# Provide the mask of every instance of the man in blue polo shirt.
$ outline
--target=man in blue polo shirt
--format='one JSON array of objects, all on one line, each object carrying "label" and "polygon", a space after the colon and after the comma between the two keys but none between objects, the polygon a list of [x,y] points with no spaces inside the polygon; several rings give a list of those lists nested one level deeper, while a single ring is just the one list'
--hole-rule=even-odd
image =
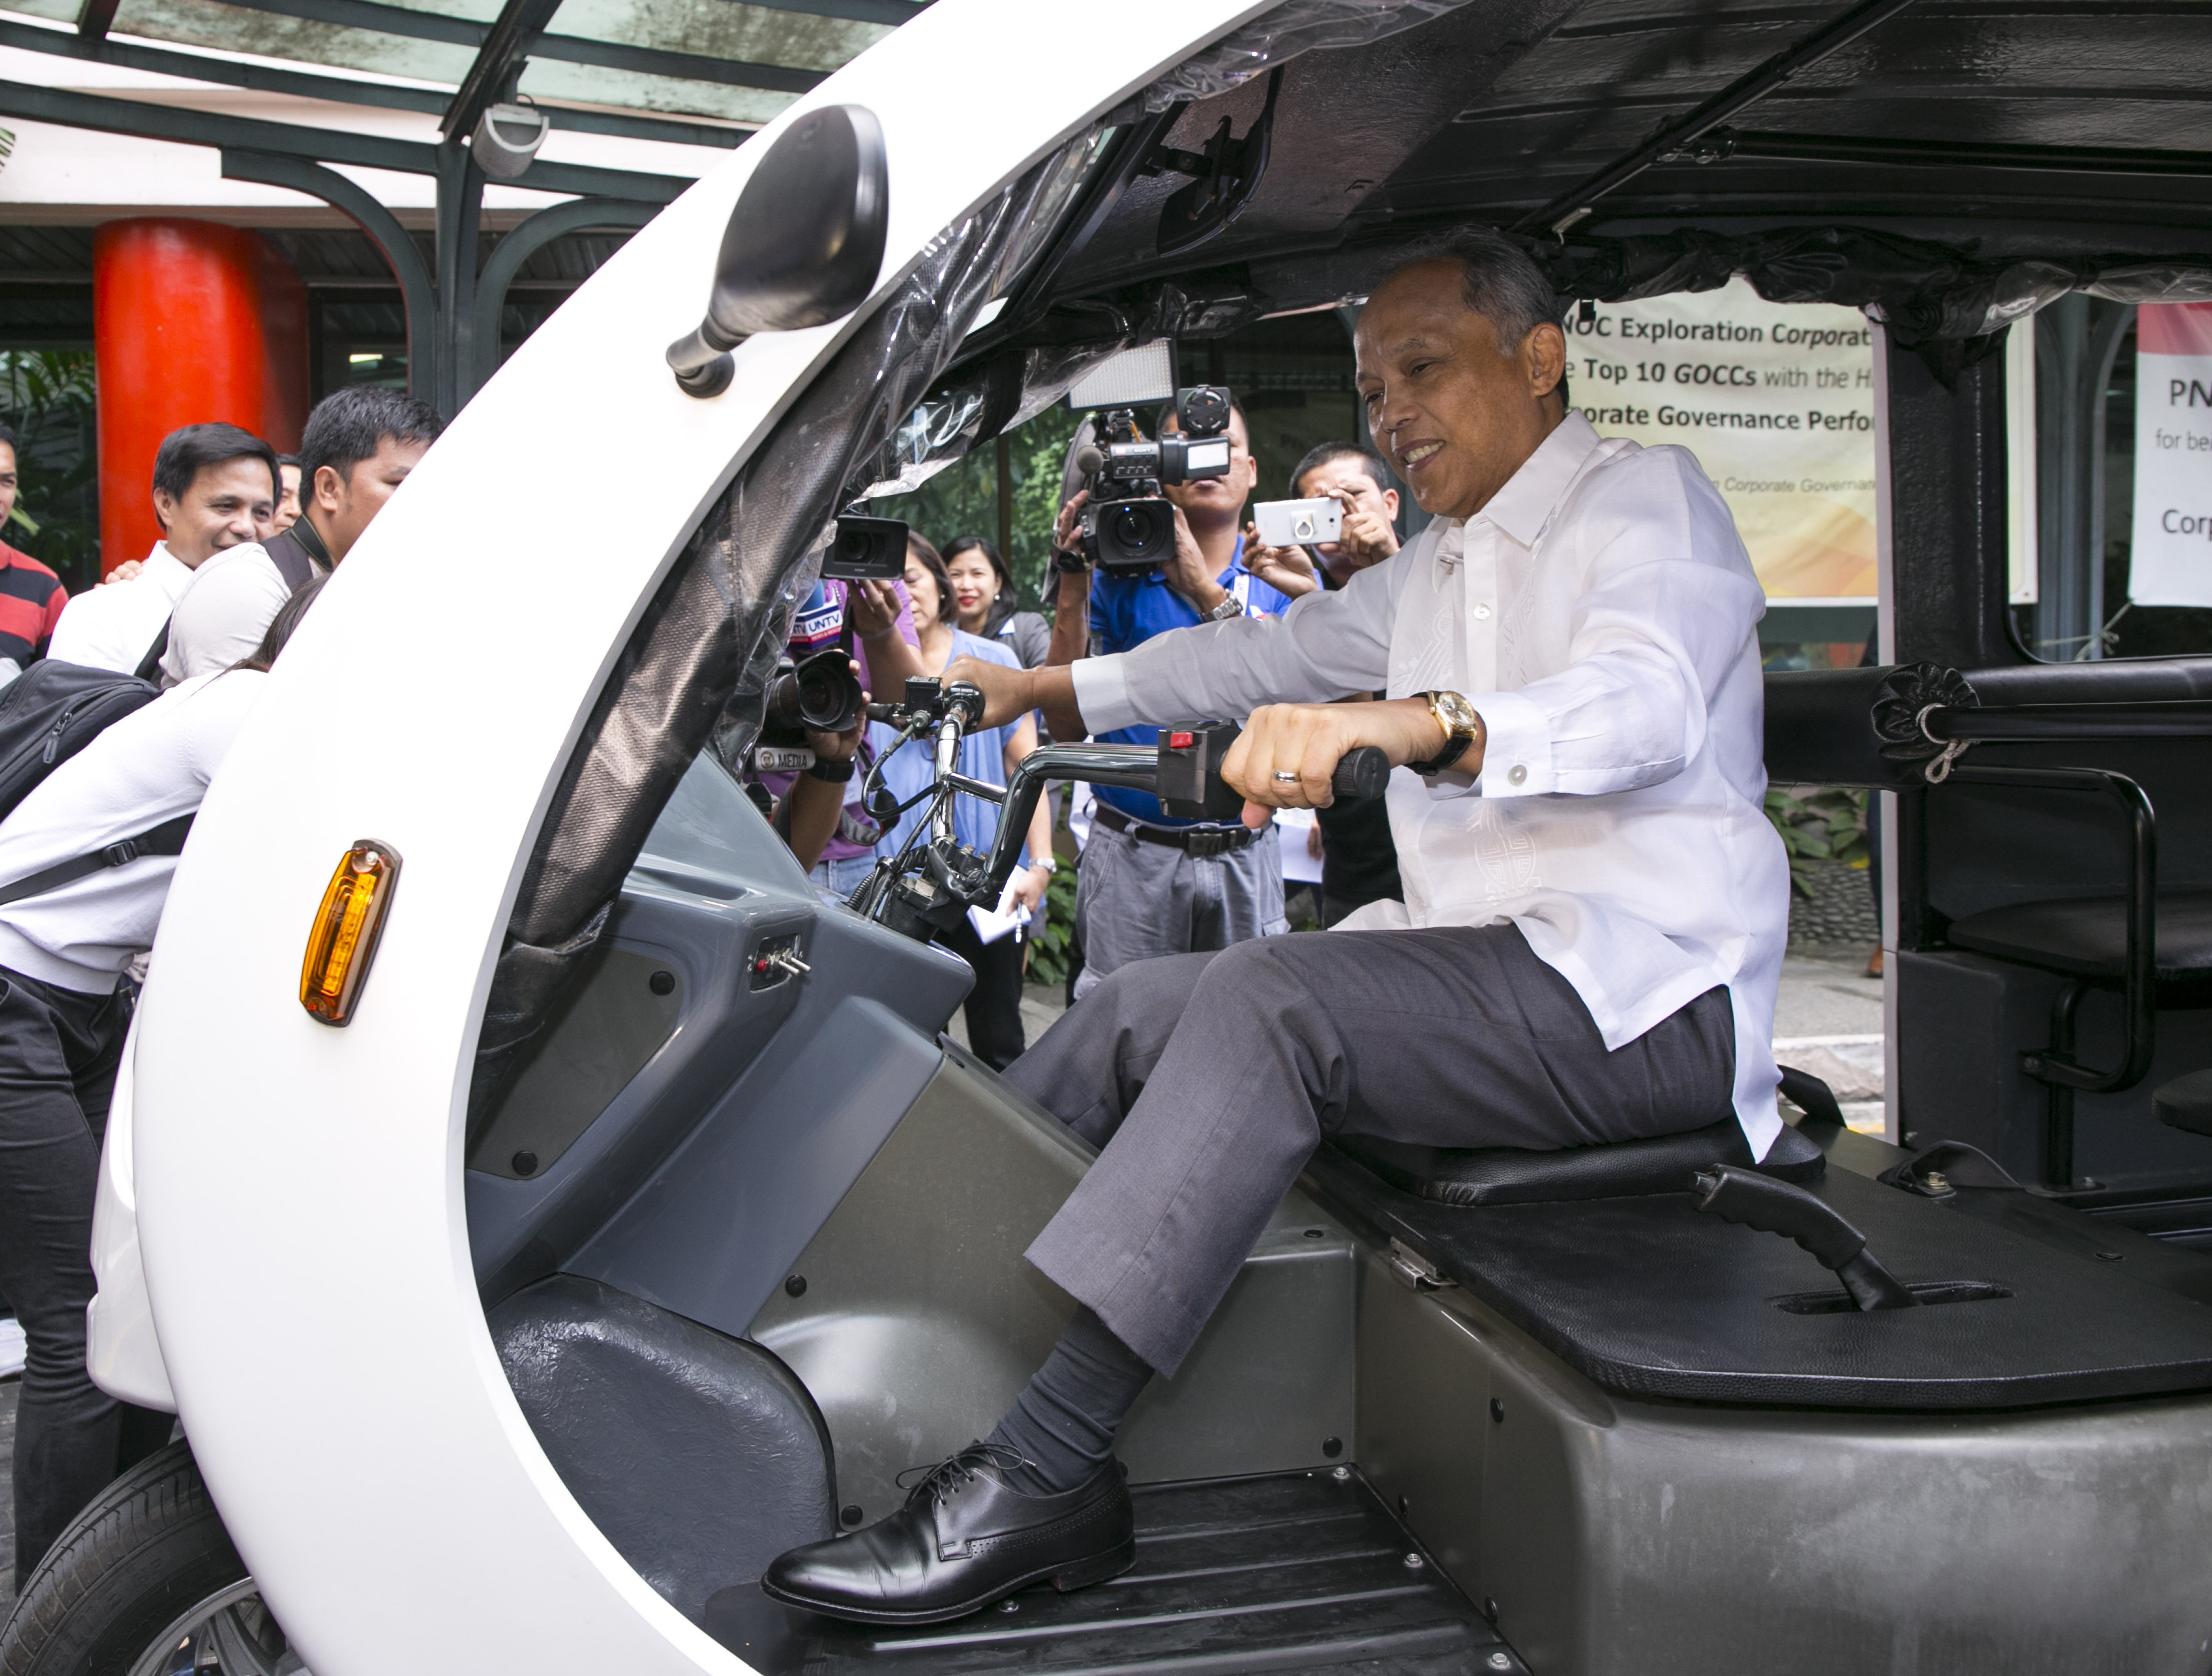
[{"label": "man in blue polo shirt", "polygon": [[[1122,965],[1158,956],[1208,950],[1287,930],[1276,828],[1189,822],[1171,817],[1149,794],[1101,786],[1079,879],[1076,923],[1085,960],[1076,998]],[[1165,489],[1176,510],[1176,551],[1170,560],[1145,573],[1093,573],[1080,551],[1074,524],[1088,495],[1079,492],[1062,511],[1055,533],[1055,562],[1060,571],[1058,620],[1048,663],[1066,664],[1087,653],[1122,653],[1168,630],[1240,615],[1280,615],[1290,598],[1245,568],[1241,532],[1246,502],[1256,477],[1243,412],[1232,406],[1229,433],[1232,454],[1227,475]],[[1101,742],[1153,744],[1158,728],[1135,726],[1097,736]],[[1079,720],[1046,714],[1055,738],[1081,738]],[[1171,404],[1158,416],[1161,432],[1177,428]],[[1087,647],[1075,629],[1088,623]]]}]

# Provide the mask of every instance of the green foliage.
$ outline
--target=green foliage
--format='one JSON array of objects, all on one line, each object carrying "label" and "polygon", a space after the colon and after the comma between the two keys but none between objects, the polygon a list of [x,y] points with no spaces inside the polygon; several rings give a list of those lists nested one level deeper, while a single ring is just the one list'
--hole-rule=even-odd
[{"label": "green foliage", "polygon": [[1825,859],[1862,868],[1869,863],[1867,797],[1863,792],[1836,787],[1769,789],[1765,798],[1765,812],[1781,836],[1788,853],[1793,885],[1799,894],[1810,896],[1813,864]]},{"label": "green foliage", "polygon": [[[1053,526],[1060,508],[1060,490],[1065,452],[1080,416],[1056,405],[1008,434],[1012,542],[1006,558],[1024,609],[1036,609],[1045,580]],[[931,478],[910,495],[882,502],[887,515],[901,517],[941,549],[963,536],[978,535],[996,543],[999,531],[997,446],[988,441]]]},{"label": "green foliage", "polygon": [[21,494],[1,537],[55,570],[72,589],[88,585],[98,576],[97,453],[94,432],[94,357],[88,351],[0,351],[0,416],[17,431]]},{"label": "green foliage", "polygon": [[1042,921],[1031,921],[1026,981],[1056,986],[1066,982],[1070,962],[1077,888],[1077,860],[1064,857],[1058,870],[1049,879]]}]

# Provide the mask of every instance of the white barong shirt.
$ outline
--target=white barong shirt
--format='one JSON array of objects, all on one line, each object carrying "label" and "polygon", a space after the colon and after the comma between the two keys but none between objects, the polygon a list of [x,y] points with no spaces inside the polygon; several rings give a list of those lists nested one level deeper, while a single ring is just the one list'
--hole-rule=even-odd
[{"label": "white barong shirt", "polygon": [[155,542],[137,574],[129,581],[104,584],[70,597],[49,641],[47,656],[56,660],[129,674],[136,671],[168,622],[177,603],[192,580],[194,571],[173,556],[164,542]]},{"label": "white barong shirt", "polygon": [[1756,631],[1765,598],[1725,503],[1688,451],[1600,438],[1584,418],[1571,413],[1473,519],[1433,521],[1407,549],[1335,591],[1303,596],[1280,618],[1244,617],[1165,634],[1125,654],[1079,660],[1072,671],[1079,711],[1092,731],[1245,715],[1265,702],[1321,701],[1379,689],[1395,699],[1439,688],[1463,693],[1484,718],[1488,738],[1480,774],[1425,780],[1402,768],[1393,774],[1387,800],[1406,900],[1369,904],[1338,930],[1515,923],[1536,954],[1573,985],[1611,1051],[1634,1040],[1716,984],[1729,989],[1735,1029],[1735,1111],[1757,1158],[1780,1132],[1771,1034],[1788,923],[1790,880],[1784,846],[1764,812],[1763,679]]}]

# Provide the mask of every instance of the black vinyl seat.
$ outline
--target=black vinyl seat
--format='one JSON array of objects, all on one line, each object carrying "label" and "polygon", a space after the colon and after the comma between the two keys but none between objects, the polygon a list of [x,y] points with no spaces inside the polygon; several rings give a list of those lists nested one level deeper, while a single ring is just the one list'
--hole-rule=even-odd
[{"label": "black vinyl seat", "polygon": [[1819,1179],[1825,1170],[1825,1153],[1811,1138],[1786,1125],[1765,1160],[1754,1163],[1741,1126],[1732,1116],[1702,1128],[1675,1135],[1552,1151],[1505,1148],[1445,1149],[1414,1145],[1366,1136],[1343,1136],[1332,1143],[1337,1150],[1399,1190],[1436,1203],[1461,1206],[1544,1204],[1683,1192],[1695,1172],[1721,1163],[1752,1167],[1798,1183]]},{"label": "black vinyl seat", "polygon": [[2161,1121],[2174,1128],[2212,1138],[2212,1069],[2197,1071],[2170,1081],[2155,1090],[2153,1096],[2154,1111]]},{"label": "black vinyl seat", "polygon": [[[2088,980],[2118,983],[2125,975],[2127,926],[2126,899],[2118,894],[2027,902],[1981,911],[1952,921],[1948,936],[1954,946],[2014,962],[2035,966]],[[2212,891],[2160,892],[2156,902],[2156,969],[2162,984],[2212,981]]]},{"label": "black vinyl seat", "polygon": [[[2145,1265],[2091,1260],[2111,1247],[2095,1223],[2013,1188],[1960,1186],[1946,1202],[1838,1167],[1803,1187],[1846,1220],[1926,1307],[1861,1313],[1818,1259],[1790,1239],[1698,1212],[1686,1179],[1668,1191],[1609,1195],[1582,1202],[1449,1205],[1398,1188],[1333,1146],[1321,1149],[1303,1184],[1372,1246],[1393,1248],[1392,1273],[1417,1292],[1463,1295],[1497,1313],[1595,1384],[1626,1398],[1831,1409],[1982,1411],[2212,1391],[2212,1307]],[[2037,1206],[2064,1223],[2063,1239],[2037,1224]],[[1974,1200],[1996,1201],[1980,1212],[1960,1213]]]}]

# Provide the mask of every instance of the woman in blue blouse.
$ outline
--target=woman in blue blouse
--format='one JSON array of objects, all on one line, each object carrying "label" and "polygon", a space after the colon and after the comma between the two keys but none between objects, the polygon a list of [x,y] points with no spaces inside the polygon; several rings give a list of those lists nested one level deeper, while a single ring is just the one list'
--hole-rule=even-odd
[{"label": "woman in blue blouse", "polygon": [[[986,944],[964,917],[952,931],[940,933],[935,941],[968,962],[977,978],[964,1008],[969,1044],[979,1058],[1001,1070],[1023,1051],[1026,1042],[1019,1013],[1024,961],[1022,938],[1013,933]],[[963,656],[1017,668],[1018,660],[1003,644],[967,633],[957,626],[953,589],[937,550],[925,537],[909,536],[905,580],[924,674],[939,676],[953,658]],[[1013,768],[1037,746],[1034,717],[968,734],[962,744],[958,771],[982,783],[1004,786]],[[1014,898],[1034,914],[1041,913],[1053,861],[1049,808],[1042,799],[1032,820],[1021,870],[1013,876]],[[927,741],[916,741],[892,756],[884,768],[883,782],[902,802],[924,789],[934,768]],[[961,842],[987,852],[996,829],[999,806],[964,793],[954,797],[953,827]],[[929,811],[925,799],[885,830],[876,853],[894,857],[903,848]],[[871,726],[871,742],[878,754],[890,751],[899,736],[880,723]]]}]

